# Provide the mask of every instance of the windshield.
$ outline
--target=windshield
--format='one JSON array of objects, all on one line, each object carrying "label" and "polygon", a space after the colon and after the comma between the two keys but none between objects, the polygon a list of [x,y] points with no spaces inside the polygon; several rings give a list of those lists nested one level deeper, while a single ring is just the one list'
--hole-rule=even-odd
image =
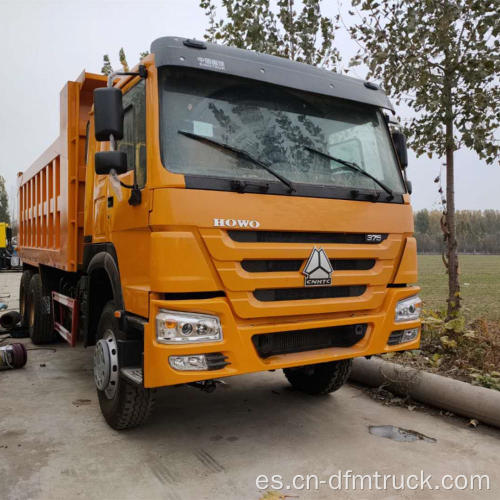
[{"label": "windshield", "polygon": [[[223,74],[194,69],[162,67],[159,72],[161,153],[163,163],[170,171],[187,175],[203,176],[253,182],[276,182],[276,177],[242,154],[232,154],[231,148],[235,148],[266,164],[300,190],[300,186],[323,188],[327,186],[357,190],[383,191],[378,183],[358,171],[328,157],[333,157],[353,163],[386,186],[395,194],[402,194],[405,190],[383,116],[376,108],[321,95],[313,94]],[[217,147],[217,143],[229,146],[225,148]]]}]

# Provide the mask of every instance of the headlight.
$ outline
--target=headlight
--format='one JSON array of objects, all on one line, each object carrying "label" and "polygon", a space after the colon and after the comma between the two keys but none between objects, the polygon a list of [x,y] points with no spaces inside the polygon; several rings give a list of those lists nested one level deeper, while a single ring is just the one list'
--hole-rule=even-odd
[{"label": "headlight", "polygon": [[223,339],[221,325],[218,317],[204,314],[186,313],[178,311],[171,311],[161,309],[156,317],[156,334],[158,342],[167,344],[190,343],[219,341]]},{"label": "headlight", "polygon": [[395,309],[395,322],[399,322],[414,321],[419,319],[421,314],[422,302],[418,295],[416,295],[411,297],[404,299],[398,302]]}]

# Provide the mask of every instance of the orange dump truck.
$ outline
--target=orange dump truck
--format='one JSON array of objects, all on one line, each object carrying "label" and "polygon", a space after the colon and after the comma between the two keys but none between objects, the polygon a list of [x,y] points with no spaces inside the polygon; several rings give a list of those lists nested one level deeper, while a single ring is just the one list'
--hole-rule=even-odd
[{"label": "orange dump truck", "polygon": [[152,42],[151,52],[133,71],[105,76],[84,73],[61,92],[61,136],[26,172],[19,174],[19,246],[24,268],[20,292],[20,310],[34,343],[51,342],[61,336],[69,342],[94,346],[94,377],[102,413],[112,428],[121,429],[141,424],[151,412],[157,387],[187,383],[211,392],[220,378],[246,373],[282,369],[291,385],[312,395],[335,391],[347,380],[353,357],[418,348],[420,329],[416,257],[405,139],[388,118],[393,109],[384,92],[373,84],[284,59],[188,39],[165,37]]}]

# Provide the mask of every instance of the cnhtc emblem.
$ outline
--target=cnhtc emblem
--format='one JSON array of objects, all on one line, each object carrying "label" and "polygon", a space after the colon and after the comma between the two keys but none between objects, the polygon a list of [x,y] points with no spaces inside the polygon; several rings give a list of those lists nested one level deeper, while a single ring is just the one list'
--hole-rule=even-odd
[{"label": "cnhtc emblem", "polygon": [[333,269],[330,261],[325,252],[322,248],[318,249],[314,248],[302,272],[305,276],[305,286],[326,286],[331,285],[331,276]]}]

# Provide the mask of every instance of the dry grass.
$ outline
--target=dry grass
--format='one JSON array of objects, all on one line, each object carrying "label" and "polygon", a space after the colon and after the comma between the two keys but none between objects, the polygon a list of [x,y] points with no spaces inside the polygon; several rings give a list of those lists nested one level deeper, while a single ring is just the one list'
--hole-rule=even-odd
[{"label": "dry grass", "polygon": [[460,256],[460,279],[462,287],[462,316],[458,319],[448,323],[444,320],[447,292],[447,278],[440,256],[426,255],[419,257],[419,281],[422,288],[421,294],[424,301],[424,322],[420,349],[391,356],[395,361],[472,383],[495,389],[500,390],[500,256],[480,256],[466,255]]}]

